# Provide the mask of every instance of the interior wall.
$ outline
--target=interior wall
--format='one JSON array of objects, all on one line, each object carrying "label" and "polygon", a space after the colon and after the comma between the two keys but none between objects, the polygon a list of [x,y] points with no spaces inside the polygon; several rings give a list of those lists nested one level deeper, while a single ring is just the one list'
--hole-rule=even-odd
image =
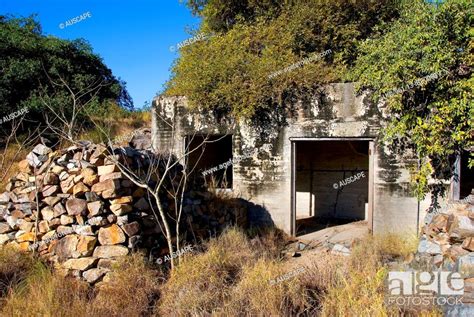
[{"label": "interior wall", "polygon": [[[368,168],[369,164],[368,147],[369,141],[334,141],[302,141],[296,142],[296,217],[299,219],[311,216],[352,219],[364,219],[366,206],[368,199]],[[365,177],[361,176],[353,182],[344,181],[349,177],[362,172]]]},{"label": "interior wall", "polygon": [[[187,152],[190,152],[188,159],[188,169],[194,169],[194,173],[205,173],[204,176],[208,183],[214,179],[218,188],[232,188],[233,183],[232,150],[232,135],[194,135],[192,136],[187,136],[185,145],[188,149]],[[208,142],[203,143],[206,137]]]}]

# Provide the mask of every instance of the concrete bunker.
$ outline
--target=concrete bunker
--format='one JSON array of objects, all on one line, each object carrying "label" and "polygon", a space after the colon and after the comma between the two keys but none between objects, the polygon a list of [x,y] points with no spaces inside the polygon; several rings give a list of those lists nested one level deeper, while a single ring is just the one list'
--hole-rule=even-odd
[{"label": "concrete bunker", "polygon": [[309,233],[332,226],[363,220],[367,220],[369,208],[369,140],[347,139],[306,139],[293,141],[294,175],[294,185],[293,198],[294,202],[295,232],[297,236]]}]

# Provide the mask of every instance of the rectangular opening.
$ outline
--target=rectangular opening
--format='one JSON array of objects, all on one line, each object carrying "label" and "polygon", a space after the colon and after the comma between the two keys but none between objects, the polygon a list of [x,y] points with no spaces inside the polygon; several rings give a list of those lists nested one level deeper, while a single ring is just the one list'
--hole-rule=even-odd
[{"label": "rectangular opening", "polygon": [[461,159],[460,166],[460,194],[458,198],[463,199],[470,195],[472,190],[474,189],[474,168],[469,168],[468,165],[469,158],[470,152],[466,151],[463,151],[463,152],[460,159]]},{"label": "rectangular opening", "polygon": [[335,140],[310,140],[294,141],[293,171],[294,175],[293,202],[293,215],[296,221],[294,233],[298,236],[316,231],[329,227],[362,220],[369,220],[369,140]]},{"label": "rectangular opening", "polygon": [[190,135],[185,137],[185,145],[188,152],[191,152],[188,157],[187,166],[188,170],[192,170],[194,175],[198,173],[203,176],[207,184],[211,184],[217,188],[232,188],[233,178],[233,172],[232,161],[233,157],[232,144],[232,135],[209,135],[202,134],[198,135]]}]

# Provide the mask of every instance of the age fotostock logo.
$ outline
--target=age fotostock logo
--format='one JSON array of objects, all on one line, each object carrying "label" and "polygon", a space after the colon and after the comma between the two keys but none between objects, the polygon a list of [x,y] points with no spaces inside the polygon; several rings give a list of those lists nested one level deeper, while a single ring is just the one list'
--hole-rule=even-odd
[{"label": "age fotostock logo", "polygon": [[429,304],[448,305],[453,305],[462,304],[462,297],[458,297],[464,294],[464,280],[460,274],[456,272],[443,271],[439,272],[412,272],[390,271],[388,277],[388,289],[389,293],[388,304],[395,304],[403,306],[408,304],[413,305],[425,305]]}]

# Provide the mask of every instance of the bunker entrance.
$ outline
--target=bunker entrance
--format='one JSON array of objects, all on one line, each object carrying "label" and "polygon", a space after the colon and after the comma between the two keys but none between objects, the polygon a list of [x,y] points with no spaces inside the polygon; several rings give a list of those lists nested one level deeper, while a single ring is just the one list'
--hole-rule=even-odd
[{"label": "bunker entrance", "polygon": [[316,141],[294,141],[294,163],[293,167],[294,181],[294,200],[295,232],[297,236],[309,233],[333,226],[361,220],[367,220],[368,216],[369,186],[369,141],[349,140],[320,140]]},{"label": "bunker entrance", "polygon": [[232,152],[232,135],[189,135],[185,139],[186,152],[190,153],[188,157],[187,167],[188,171],[192,171],[193,176],[199,174],[205,177],[206,183],[217,188],[232,188],[233,179]]}]

